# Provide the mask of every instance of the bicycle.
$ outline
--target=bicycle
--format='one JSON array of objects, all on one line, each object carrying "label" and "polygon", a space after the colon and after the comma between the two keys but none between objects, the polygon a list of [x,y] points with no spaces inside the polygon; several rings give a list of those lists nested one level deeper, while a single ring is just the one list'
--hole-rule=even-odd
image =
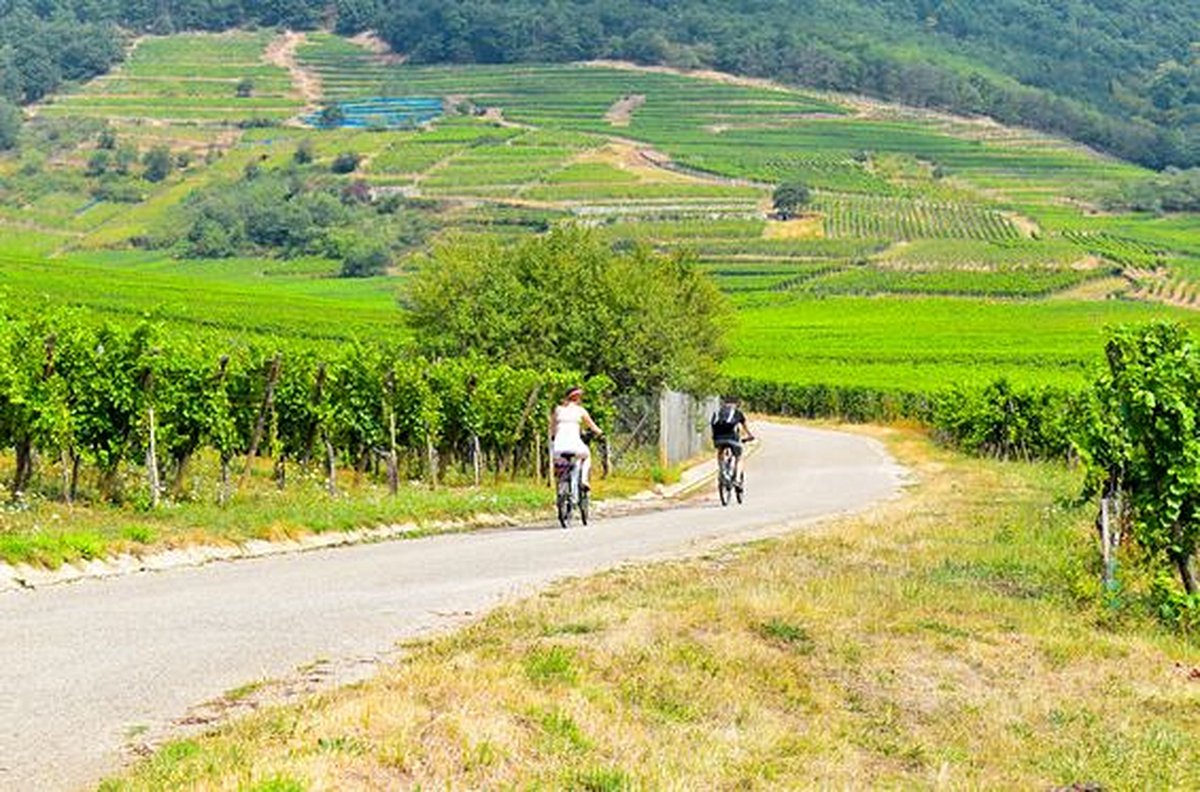
[{"label": "bicycle", "polygon": [[743,501],[744,481],[739,480],[736,473],[737,463],[733,449],[728,446],[722,446],[719,459],[718,484],[718,492],[721,505],[725,506],[729,504],[731,494],[735,495],[736,499],[740,505]]},{"label": "bicycle", "polygon": [[590,496],[588,489],[582,487],[582,465],[578,456],[572,453],[563,453],[555,456],[555,469],[557,476],[557,514],[560,525],[565,529],[569,527],[573,510],[577,509],[581,522],[585,527],[588,523]]}]

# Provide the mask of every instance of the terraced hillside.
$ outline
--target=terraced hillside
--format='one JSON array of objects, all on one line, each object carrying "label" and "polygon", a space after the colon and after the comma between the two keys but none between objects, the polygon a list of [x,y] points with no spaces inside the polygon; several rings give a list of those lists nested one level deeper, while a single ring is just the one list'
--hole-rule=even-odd
[{"label": "terraced hillside", "polygon": [[[1033,340],[1051,356],[993,355],[984,370],[1036,381],[1083,378],[1104,324],[1164,311],[1144,301],[1191,305],[1200,295],[1200,226],[1195,216],[1109,215],[1095,209],[1104,194],[1145,171],[1042,134],[842,96],[787,90],[766,83],[609,63],[545,66],[410,66],[394,55],[331,34],[240,33],[142,39],[123,68],[42,104],[19,153],[0,160],[0,220],[4,286],[11,296],[88,304],[105,310],[194,316],[249,327],[255,320],[227,318],[228,289],[275,317],[280,299],[307,305],[271,323],[305,334],[318,313],[344,333],[403,332],[395,298],[411,257],[450,234],[506,240],[566,221],[590,226],[617,246],[640,242],[687,253],[743,307],[732,374],[845,385],[888,379],[907,365],[922,388],[970,378],[976,349],[1017,349]],[[389,238],[389,273],[366,279],[335,278],[349,240],[302,252],[273,249],[211,260],[195,236],[195,207],[211,196],[238,190],[260,174],[279,177],[321,182],[345,203],[389,201],[420,220],[421,233],[409,233],[392,219],[369,222]],[[366,125],[344,129],[339,118],[401,100],[443,108],[438,118],[420,125],[377,112]],[[807,184],[814,198],[798,218],[782,221],[771,214],[772,189],[782,181]],[[881,316],[909,355],[875,354],[880,342],[854,329]],[[174,164],[160,181],[142,177],[148,153],[166,148]],[[956,333],[954,316],[989,317],[958,336],[959,356],[930,339]],[[848,365],[828,366],[827,332],[839,335],[836,354]],[[908,312],[949,318],[935,328],[905,318]],[[182,311],[173,290],[210,309]],[[1139,301],[1095,302],[1116,293]],[[106,285],[81,291],[82,278]]]}]

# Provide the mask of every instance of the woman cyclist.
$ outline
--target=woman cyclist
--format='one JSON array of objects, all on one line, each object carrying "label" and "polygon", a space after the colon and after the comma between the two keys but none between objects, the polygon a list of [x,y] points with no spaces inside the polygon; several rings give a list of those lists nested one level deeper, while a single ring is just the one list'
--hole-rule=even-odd
[{"label": "woman cyclist", "polygon": [[582,405],[583,391],[582,387],[574,386],[567,391],[562,401],[553,411],[551,418],[552,452],[555,457],[570,454],[578,458],[581,464],[581,486],[585,489],[590,488],[590,452],[582,437],[582,429],[587,428],[598,438],[603,434],[588,412]]}]

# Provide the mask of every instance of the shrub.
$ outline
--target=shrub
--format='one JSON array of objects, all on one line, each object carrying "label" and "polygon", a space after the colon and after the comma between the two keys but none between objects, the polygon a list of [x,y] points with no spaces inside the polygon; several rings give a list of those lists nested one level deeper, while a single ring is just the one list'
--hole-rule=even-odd
[{"label": "shrub", "polygon": [[0,150],[7,150],[16,146],[22,125],[22,113],[14,104],[0,97]]},{"label": "shrub", "polygon": [[370,277],[384,274],[391,263],[391,255],[384,244],[372,241],[361,243],[355,246],[345,254],[341,271],[342,277]]},{"label": "shrub", "polygon": [[331,171],[336,174],[348,174],[354,172],[358,167],[361,161],[361,156],[352,152],[343,152],[336,156],[331,166]]},{"label": "shrub", "polygon": [[143,176],[148,182],[156,183],[165,180],[170,174],[174,165],[174,161],[170,151],[166,146],[156,146],[147,153],[144,159],[145,170]]},{"label": "shrub", "polygon": [[312,163],[315,158],[315,153],[314,146],[311,140],[306,139],[300,142],[293,155],[293,159],[297,164],[304,165]]}]

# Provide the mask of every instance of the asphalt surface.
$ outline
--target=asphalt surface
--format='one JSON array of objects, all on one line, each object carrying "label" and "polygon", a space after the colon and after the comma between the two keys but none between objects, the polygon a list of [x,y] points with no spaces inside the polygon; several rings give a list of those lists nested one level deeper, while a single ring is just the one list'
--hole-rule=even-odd
[{"label": "asphalt surface", "polygon": [[747,465],[747,503],[723,508],[710,496],[673,508],[593,521],[591,527],[562,530],[554,524],[441,536],[226,563],[0,594],[0,790],[85,789],[120,767],[122,746],[137,732],[166,728],[194,706],[247,683],[286,676],[314,660],[379,656],[394,649],[396,642],[447,627],[554,580],[633,562],[699,553],[715,545],[778,534],[830,516],[861,509],[897,492],[902,472],[877,443],[863,437],[789,425],[765,424],[754,427],[763,444]]}]

